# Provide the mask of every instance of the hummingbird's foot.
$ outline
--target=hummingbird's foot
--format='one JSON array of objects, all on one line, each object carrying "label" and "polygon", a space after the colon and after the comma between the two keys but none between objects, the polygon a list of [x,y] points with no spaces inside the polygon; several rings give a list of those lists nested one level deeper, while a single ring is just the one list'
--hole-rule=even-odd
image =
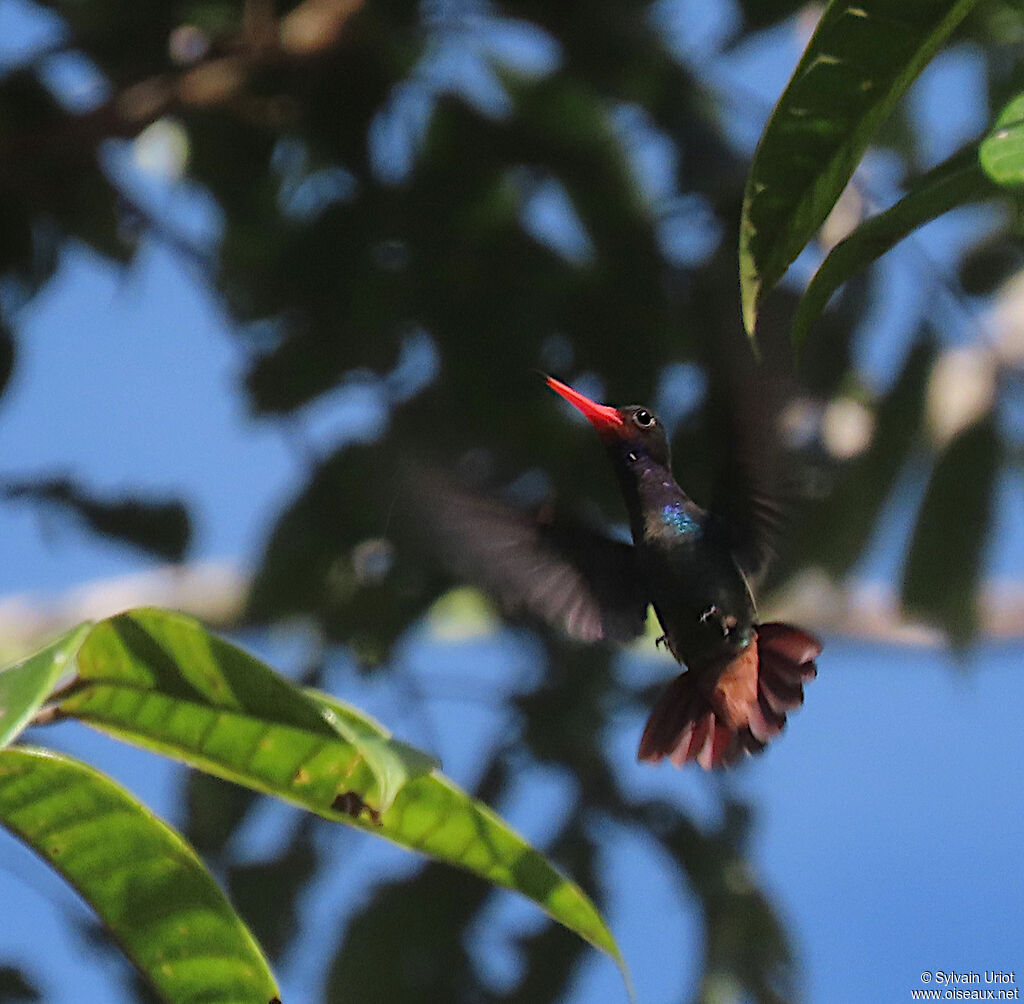
[{"label": "hummingbird's foot", "polygon": [[664,634],[657,638],[655,643],[656,649],[662,646],[668,647],[668,636]]},{"label": "hummingbird's foot", "polygon": [[722,634],[723,638],[728,638],[737,624],[737,618],[733,615],[723,615],[717,606],[713,604],[699,616],[701,624],[707,624],[710,620],[718,627]]},{"label": "hummingbird's foot", "polygon": [[713,618],[717,618],[719,611],[718,606],[713,604],[700,615],[700,620],[701,624],[705,624]]}]

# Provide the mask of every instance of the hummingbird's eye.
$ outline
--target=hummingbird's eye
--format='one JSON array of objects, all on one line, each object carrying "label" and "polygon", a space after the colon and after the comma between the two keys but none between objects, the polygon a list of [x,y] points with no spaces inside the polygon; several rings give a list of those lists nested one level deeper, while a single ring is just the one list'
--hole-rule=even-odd
[{"label": "hummingbird's eye", "polygon": [[647,429],[654,425],[655,420],[651,413],[644,409],[638,409],[633,416],[634,422],[641,428]]}]

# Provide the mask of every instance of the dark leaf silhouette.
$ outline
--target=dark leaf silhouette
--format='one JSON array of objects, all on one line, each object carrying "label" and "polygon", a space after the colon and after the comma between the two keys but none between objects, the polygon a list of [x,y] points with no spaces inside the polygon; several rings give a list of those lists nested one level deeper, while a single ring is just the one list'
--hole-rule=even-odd
[{"label": "dark leaf silhouette", "polygon": [[10,500],[22,500],[49,505],[79,518],[95,533],[127,544],[169,561],[178,562],[184,558],[191,534],[191,524],[185,504],[177,501],[152,501],[137,497],[106,499],[86,491],[69,478],[54,478],[8,483],[3,493]]}]

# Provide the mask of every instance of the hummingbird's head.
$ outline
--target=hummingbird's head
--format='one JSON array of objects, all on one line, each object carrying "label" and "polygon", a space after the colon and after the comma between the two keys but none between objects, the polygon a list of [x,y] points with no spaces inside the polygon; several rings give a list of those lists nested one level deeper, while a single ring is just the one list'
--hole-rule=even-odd
[{"label": "hummingbird's head", "polygon": [[627,470],[634,467],[642,469],[652,464],[668,467],[670,463],[669,445],[663,425],[652,411],[641,405],[632,405],[619,408],[598,404],[552,377],[545,377],[548,386],[580,410],[595,429],[615,462]]}]

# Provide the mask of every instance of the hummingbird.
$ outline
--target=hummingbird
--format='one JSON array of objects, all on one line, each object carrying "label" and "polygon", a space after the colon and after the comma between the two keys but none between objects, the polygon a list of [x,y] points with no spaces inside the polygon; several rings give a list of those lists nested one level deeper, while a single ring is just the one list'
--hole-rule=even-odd
[{"label": "hummingbird", "polygon": [[615,407],[595,402],[552,376],[544,377],[548,386],[582,413],[596,431],[616,475],[629,520],[631,545],[544,507],[535,514],[452,484],[438,475],[419,476],[418,485],[432,503],[428,520],[441,531],[452,568],[499,598],[509,608],[526,610],[583,642],[627,642],[643,634],[648,608],[652,608],[663,632],[658,640],[685,669],[656,701],[639,743],[638,760],[655,764],[666,757],[678,767],[694,759],[707,771],[759,752],[783,729],[787,713],[803,704],[803,684],[814,677],[821,644],[812,634],[789,624],[758,621],[752,585],[768,565],[780,523],[779,508],[758,480],[757,461],[735,448],[711,506],[702,509],[682,490],[672,473],[668,435],[658,416],[645,405]]}]

